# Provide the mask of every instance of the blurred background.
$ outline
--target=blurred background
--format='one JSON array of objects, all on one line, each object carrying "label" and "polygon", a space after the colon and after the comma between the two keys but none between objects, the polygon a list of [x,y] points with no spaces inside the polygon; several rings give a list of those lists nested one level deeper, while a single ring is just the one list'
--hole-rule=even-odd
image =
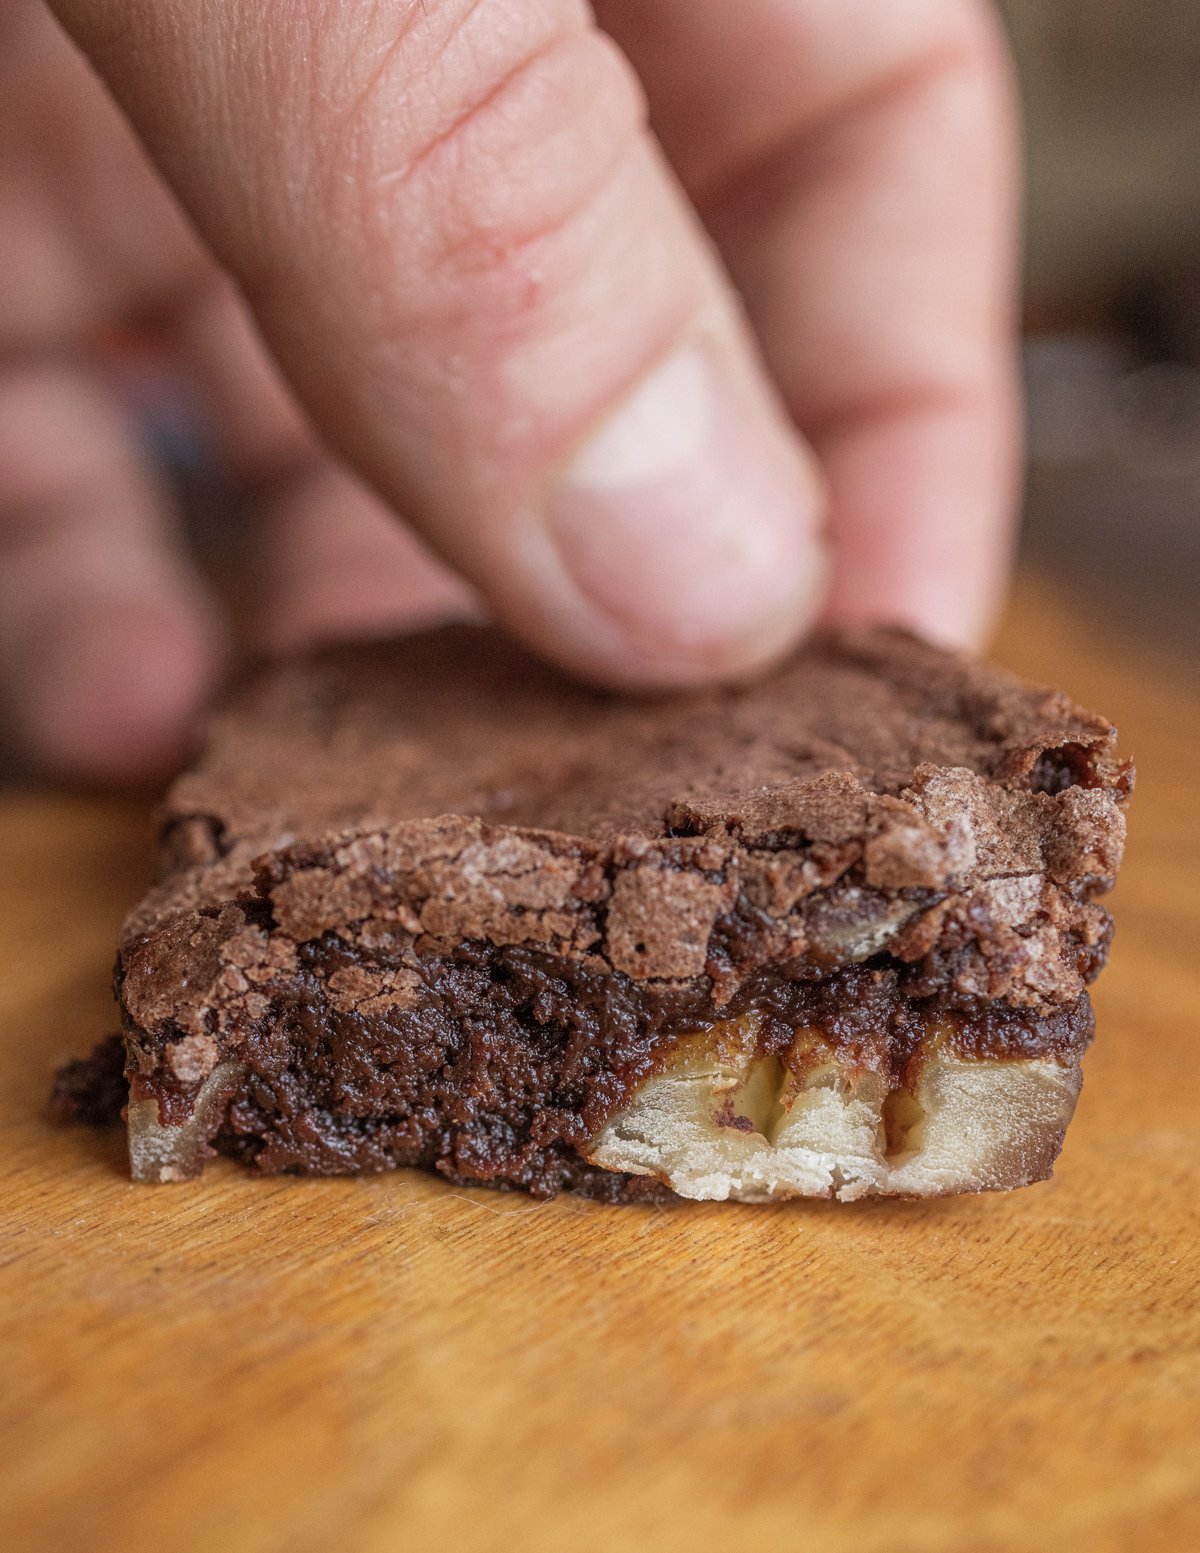
[{"label": "blurred background", "polygon": [[1000,0],[1018,59],[1025,107],[1028,184],[1025,354],[1029,394],[1030,462],[1024,556],[1100,607],[1115,625],[1181,649],[1193,672],[1200,671],[1200,3],[1196,0]]}]

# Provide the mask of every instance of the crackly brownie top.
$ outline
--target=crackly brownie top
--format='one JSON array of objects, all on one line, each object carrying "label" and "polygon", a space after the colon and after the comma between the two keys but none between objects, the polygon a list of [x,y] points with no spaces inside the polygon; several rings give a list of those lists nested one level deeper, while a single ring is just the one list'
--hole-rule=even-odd
[{"label": "crackly brownie top", "polygon": [[165,880],[128,919],[127,945],[161,929],[158,984],[175,987],[173,934],[188,955],[196,916],[255,896],[267,911],[277,945],[335,936],[356,943],[371,920],[425,940],[523,945],[657,984],[707,977],[723,998],[756,966],[800,960],[829,969],[886,949],[965,995],[1035,1006],[1074,999],[1104,959],[1109,919],[1092,898],[1110,884],[1120,861],[1129,767],[1116,758],[1112,727],[1059,693],[1032,687],[997,669],[887,630],[819,638],[757,684],[666,698],[629,700],[562,678],[491,628],[455,625],[387,643],[336,647],[262,671],[214,718],[205,755],[169,792],[164,815]]},{"label": "crackly brownie top", "polygon": [[[738,836],[786,824],[789,799],[826,772],[848,773],[867,794],[895,794],[912,785],[921,767],[961,768],[998,783],[1054,791],[1073,784],[1118,789],[1127,780],[1109,724],[1056,692],[1033,687],[990,665],[935,649],[897,631],[845,634],[811,643],[765,680],[743,688],[636,700],[594,690],[561,676],[494,629],[457,624],[392,641],[333,648],[270,668],[242,689],[215,720],[202,763],[176,783],[167,800],[167,822],[208,816],[224,837],[312,838],[334,831],[444,815],[471,816],[494,826],[529,827],[602,842],[624,835],[652,837],[725,831]],[[837,818],[845,796],[836,788],[810,791],[804,806],[810,829]]]}]

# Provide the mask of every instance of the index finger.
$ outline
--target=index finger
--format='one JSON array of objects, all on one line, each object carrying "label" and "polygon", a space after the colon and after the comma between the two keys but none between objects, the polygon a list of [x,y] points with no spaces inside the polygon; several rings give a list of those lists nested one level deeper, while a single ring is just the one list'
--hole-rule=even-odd
[{"label": "index finger", "polygon": [[995,609],[1008,566],[1019,444],[1013,295],[1016,246],[1016,120],[1007,54],[991,9],[977,0],[749,0],[735,8],[720,0],[600,0],[599,15],[638,66],[650,94],[653,124],[738,282],[762,348],[793,416],[818,453],[830,491],[835,559],[832,616],[896,620],[948,641],[977,641]]}]

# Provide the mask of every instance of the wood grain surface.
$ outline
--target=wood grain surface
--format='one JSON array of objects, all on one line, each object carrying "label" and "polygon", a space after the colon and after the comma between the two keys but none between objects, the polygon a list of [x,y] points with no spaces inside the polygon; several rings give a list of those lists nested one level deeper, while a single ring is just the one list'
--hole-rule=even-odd
[{"label": "wood grain surface", "polygon": [[0,1546],[16,1553],[267,1553],[362,1553],[737,1550],[818,1553],[967,1553],[1031,1549],[1183,1553],[1200,1546],[1200,839],[1195,772],[1200,764],[1200,702],[1177,667],[1100,630],[1040,585],[1025,584],[1010,614],[999,656],[1114,716],[1140,769],[1113,961],[1097,992],[1099,1030],[1079,1111],[1054,1182],[1007,1197],[889,1204],[619,1208],[456,1190],[413,1174],[335,1182],[255,1181],[220,1163],[193,1185],[132,1187],[118,1136],[51,1129],[41,1115],[53,1067],[112,1025],[107,979],[118,919],[141,887],[150,855],[147,813],[137,803],[24,794],[0,799],[0,1076],[5,1173],[0,1220]]}]

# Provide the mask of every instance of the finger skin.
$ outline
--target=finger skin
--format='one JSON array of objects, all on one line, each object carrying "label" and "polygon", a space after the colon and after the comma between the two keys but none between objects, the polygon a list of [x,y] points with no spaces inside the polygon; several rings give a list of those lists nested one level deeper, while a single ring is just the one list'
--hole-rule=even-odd
[{"label": "finger skin", "polygon": [[215,683],[221,656],[220,624],[171,537],[169,500],[138,456],[132,436],[101,384],[73,365],[46,363],[0,372],[0,697],[24,753],[35,764],[67,774],[124,782],[170,769],[185,750],[196,712]]},{"label": "finger skin", "polygon": [[[746,333],[732,292],[644,124],[644,104],[634,74],[577,0],[395,0],[376,6],[159,0],[60,0],[55,9],[95,62],[216,253],[242,284],[264,334],[325,441],[357,467],[532,644],[588,675],[629,685],[682,683],[747,672],[784,649],[814,618],[823,572],[819,530],[822,491],[807,450],[788,425]],[[633,440],[650,426],[664,458],[647,466]],[[610,463],[601,480],[590,452],[597,436]],[[693,421],[674,426],[679,402]]]},{"label": "finger skin", "polygon": [[78,346],[98,327],[154,315],[200,283],[212,264],[177,204],[91,70],[40,0],[2,0],[0,18],[0,360]]},{"label": "finger skin", "polygon": [[180,545],[171,497],[141,451],[138,429],[88,348],[97,331],[132,314],[153,313],[211,262],[87,65],[39,2],[10,0],[0,10],[0,512],[0,737],[6,764],[74,778],[119,782],[159,777],[185,756],[199,710],[220,672],[223,624]]},{"label": "finger skin", "polygon": [[435,559],[408,528],[398,525],[375,493],[332,460],[321,459],[294,472],[268,495],[255,530],[250,576],[256,603],[250,627],[252,646],[275,654],[354,637],[375,638],[433,626],[447,620],[478,617],[480,607],[462,580]]},{"label": "finger skin", "polygon": [[749,0],[735,9],[716,0],[601,0],[598,13],[622,43],[647,83],[655,125],[732,270],[789,409],[819,455],[828,484],[836,561],[830,617],[900,620],[942,640],[978,642],[995,609],[1008,568],[1020,449],[1016,364],[1016,120],[1009,62],[992,9],[973,0],[812,0],[795,5]]}]

